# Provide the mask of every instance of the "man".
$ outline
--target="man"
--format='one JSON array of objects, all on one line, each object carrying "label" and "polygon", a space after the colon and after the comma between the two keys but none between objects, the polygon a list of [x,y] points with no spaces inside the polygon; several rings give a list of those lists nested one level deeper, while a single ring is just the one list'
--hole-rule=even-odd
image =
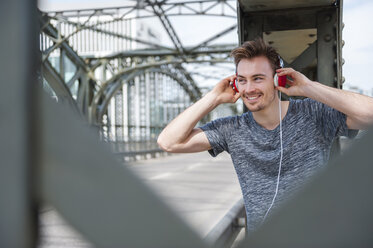
[{"label": "man", "polygon": [[[347,134],[347,129],[363,129],[373,123],[373,98],[329,87],[310,80],[302,74],[290,68],[279,68],[279,58],[277,52],[259,39],[247,42],[232,51],[236,66],[237,74],[224,79],[202,98],[178,116],[163,130],[158,139],[158,143],[164,151],[179,153],[208,151],[212,156],[216,156],[223,151],[230,153],[241,186],[246,210],[248,231],[252,230],[264,220],[272,205],[277,206],[297,189],[316,171],[328,161],[331,146],[334,139],[338,136]],[[228,117],[215,120],[199,128],[195,128],[196,123],[217,106],[223,103],[234,103],[241,97],[249,111],[239,116]],[[275,72],[280,76],[287,75],[289,88],[275,87],[273,82]],[[303,96],[308,98],[301,100],[279,101],[278,90],[290,96]],[[231,83],[237,76],[238,93],[232,88]]]}]

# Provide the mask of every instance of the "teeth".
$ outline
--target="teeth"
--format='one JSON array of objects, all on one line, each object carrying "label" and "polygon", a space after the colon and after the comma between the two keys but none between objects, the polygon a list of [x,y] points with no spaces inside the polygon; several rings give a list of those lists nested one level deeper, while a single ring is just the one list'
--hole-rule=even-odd
[{"label": "teeth", "polygon": [[248,97],[249,100],[253,100],[259,97],[260,96],[256,96],[252,97]]}]

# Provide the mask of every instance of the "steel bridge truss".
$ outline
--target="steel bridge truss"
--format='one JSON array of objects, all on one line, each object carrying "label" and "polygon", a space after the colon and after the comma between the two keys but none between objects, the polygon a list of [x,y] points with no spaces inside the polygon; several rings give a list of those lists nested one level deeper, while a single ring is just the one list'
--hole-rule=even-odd
[{"label": "steel bridge truss", "polygon": [[[235,18],[235,10],[231,0],[223,1],[186,2],[172,3],[148,1],[115,8],[69,11],[50,13],[40,13],[39,23],[41,28],[40,47],[42,54],[42,64],[41,75],[46,89],[60,101],[67,102],[88,119],[91,124],[100,127],[102,138],[108,142],[113,142],[114,151],[125,157],[130,153],[136,155],[151,152],[160,151],[155,141],[162,128],[182,111],[202,96],[202,92],[185,66],[189,64],[213,64],[230,62],[228,55],[235,45],[210,45],[211,42],[236,29],[236,25],[227,28],[192,47],[184,47],[167,16],[182,15],[205,15]],[[167,47],[157,42],[134,37],[134,22],[138,19],[151,18],[159,18],[175,47]],[[151,47],[144,49],[132,49],[137,45]]]}]

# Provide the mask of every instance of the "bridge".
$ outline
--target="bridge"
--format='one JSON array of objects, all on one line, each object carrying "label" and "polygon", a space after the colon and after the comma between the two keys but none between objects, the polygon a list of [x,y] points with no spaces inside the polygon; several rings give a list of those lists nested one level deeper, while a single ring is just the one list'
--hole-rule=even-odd
[{"label": "bridge", "polygon": [[[36,1],[15,0],[4,2],[0,11],[2,22],[1,31],[5,36],[0,47],[2,51],[1,96],[3,118],[1,128],[3,165],[1,169],[1,222],[0,247],[50,247],[62,245],[54,242],[58,236],[47,237],[51,222],[64,223],[60,216],[83,237],[61,240],[66,246],[129,247],[223,247],[302,246],[316,246],[325,245],[337,247],[346,244],[343,235],[349,234],[347,240],[353,244],[373,244],[370,235],[359,228],[371,229],[371,215],[366,214],[373,205],[373,201],[363,197],[372,186],[369,147],[372,143],[371,132],[341,158],[336,158],[340,151],[340,140],[336,141],[333,150],[335,164],[297,198],[253,235],[242,241],[237,242],[237,236],[244,236],[244,212],[236,179],[228,158],[224,157],[219,161],[199,155],[167,156],[156,144],[157,136],[166,124],[203,95],[206,90],[197,81],[198,76],[219,79],[220,75],[216,70],[229,74],[232,68],[229,52],[239,44],[219,44],[220,38],[237,30],[239,43],[259,36],[276,48],[287,64],[311,78],[337,88],[343,88],[342,59],[342,1],[326,0],[302,1],[241,0],[201,1],[129,1],[119,7],[43,12],[37,9]],[[235,24],[222,30],[191,47],[185,46],[173,26],[171,16],[190,16],[200,15],[235,20]],[[158,21],[171,42],[163,45],[152,29],[143,26],[144,33],[136,34],[136,26],[146,19]],[[239,114],[242,106],[234,105],[210,113],[200,124],[223,115]],[[217,68],[209,75],[194,72],[193,66],[206,65]],[[213,172],[219,174],[209,187],[199,185],[195,179],[198,174],[202,182],[206,182]],[[316,199],[327,208],[316,207],[309,202]],[[342,218],[349,221],[349,227],[337,225]],[[360,183],[346,181],[352,173]],[[209,218],[201,214],[203,208],[211,214]],[[364,206],[343,202],[364,202]],[[193,214],[185,212],[184,204],[188,206]],[[325,217],[317,220],[311,218],[316,215]],[[341,188],[336,193],[333,187]]]}]

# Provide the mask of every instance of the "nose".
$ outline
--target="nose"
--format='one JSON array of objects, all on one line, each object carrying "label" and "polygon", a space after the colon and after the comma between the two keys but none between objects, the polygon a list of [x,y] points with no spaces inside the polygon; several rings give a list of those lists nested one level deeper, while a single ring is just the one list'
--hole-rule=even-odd
[{"label": "nose", "polygon": [[239,91],[243,93],[251,93],[255,91],[255,87],[253,83],[249,82],[245,83],[247,84],[241,85],[239,87]]}]

